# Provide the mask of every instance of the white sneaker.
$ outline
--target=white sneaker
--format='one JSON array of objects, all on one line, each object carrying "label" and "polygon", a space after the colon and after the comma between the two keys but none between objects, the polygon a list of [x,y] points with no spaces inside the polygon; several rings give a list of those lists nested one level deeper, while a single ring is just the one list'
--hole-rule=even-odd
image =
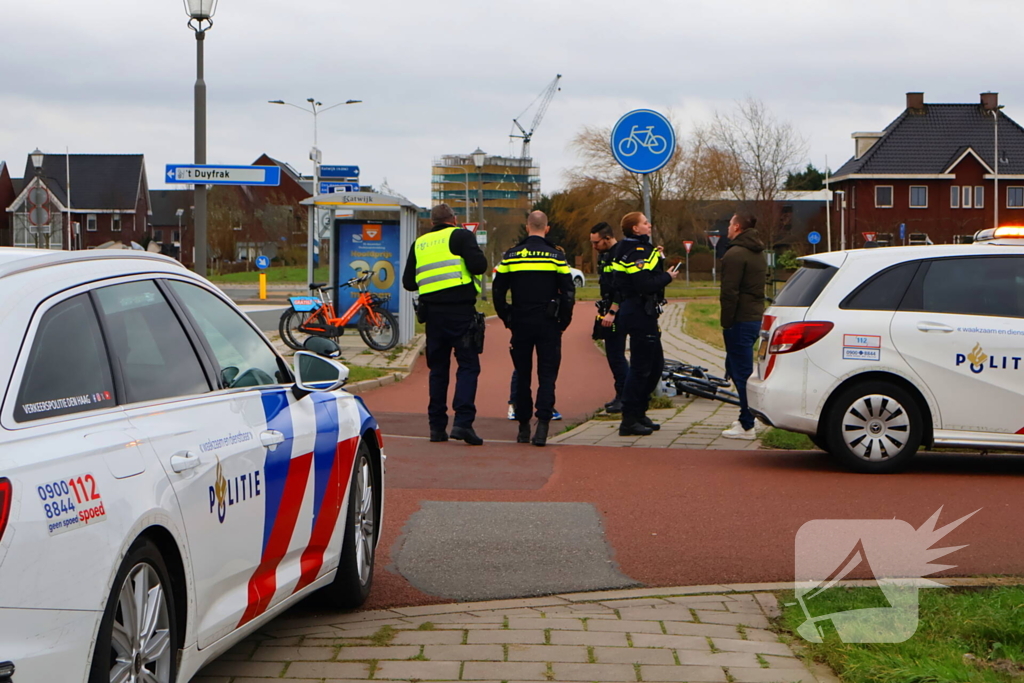
[{"label": "white sneaker", "polygon": [[512,404],[508,404],[508,411],[507,416],[510,421],[516,420],[515,406]]},{"label": "white sneaker", "polygon": [[723,431],[721,435],[725,438],[744,440],[756,440],[756,432],[754,428],[747,430],[743,429],[741,425],[738,422],[733,424],[730,428]]}]

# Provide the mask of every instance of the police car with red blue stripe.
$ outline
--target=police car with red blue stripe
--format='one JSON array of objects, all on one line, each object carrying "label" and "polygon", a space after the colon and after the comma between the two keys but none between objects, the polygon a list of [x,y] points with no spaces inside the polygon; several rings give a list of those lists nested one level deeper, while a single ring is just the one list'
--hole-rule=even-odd
[{"label": "police car with red blue stripe", "polygon": [[859,472],[893,472],[905,467],[921,445],[990,450],[1024,450],[1024,226],[1004,226],[978,232],[973,244],[895,247],[841,251],[808,256],[763,316],[757,370],[747,386],[751,409],[770,425],[809,435],[816,445]]},{"label": "police car with red blue stripe", "polygon": [[315,340],[320,355],[300,350],[291,369],[257,328],[216,288],[171,259],[147,253],[119,251],[56,252],[0,248],[0,644],[0,681],[187,682],[201,667],[287,607],[316,590],[339,609],[359,606],[369,595],[383,509],[384,457],[380,429],[359,398],[341,390],[348,374],[330,340]]}]

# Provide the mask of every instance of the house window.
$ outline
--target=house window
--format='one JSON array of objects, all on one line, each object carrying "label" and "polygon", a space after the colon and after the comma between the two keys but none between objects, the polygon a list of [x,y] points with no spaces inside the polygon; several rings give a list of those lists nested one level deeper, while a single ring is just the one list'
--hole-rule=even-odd
[{"label": "house window", "polygon": [[950,194],[950,208],[956,209],[960,207],[960,186],[952,186]]},{"label": "house window", "polygon": [[232,228],[236,231],[241,231],[242,229],[242,225],[240,224]]},{"label": "house window", "polygon": [[93,232],[97,231],[97,214],[88,214],[86,222],[86,230],[89,232]]},{"label": "house window", "polygon": [[111,230],[115,232],[120,232],[122,228],[121,227],[121,218],[120,214],[116,213],[112,217],[112,225]]},{"label": "house window", "polygon": [[893,186],[875,186],[875,204],[876,208],[892,208],[893,204]]},{"label": "house window", "polygon": [[180,232],[176,230],[176,231],[173,232],[173,241],[175,242],[179,242],[180,240]]},{"label": "house window", "polygon": [[964,186],[962,189],[962,207],[966,209],[972,208],[972,186]]},{"label": "house window", "polygon": [[909,188],[910,192],[910,200],[909,204],[910,208],[927,208],[928,202],[928,188],[925,186],[912,186]]},{"label": "house window", "polygon": [[978,209],[984,208],[984,186],[975,186],[974,191],[974,207]]},{"label": "house window", "polygon": [[1020,186],[1011,186],[1007,188],[1007,208],[1020,208],[1024,207],[1024,187]]},{"label": "house window", "polygon": [[161,230],[154,230],[154,241],[161,243],[163,242],[163,231]]}]

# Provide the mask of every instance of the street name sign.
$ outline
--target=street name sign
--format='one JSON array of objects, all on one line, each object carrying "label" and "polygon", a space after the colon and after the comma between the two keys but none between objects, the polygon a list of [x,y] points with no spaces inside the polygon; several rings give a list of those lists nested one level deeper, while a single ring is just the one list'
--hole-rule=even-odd
[{"label": "street name sign", "polygon": [[319,178],[345,179],[352,178],[358,178],[360,174],[360,170],[358,166],[350,165],[321,165],[319,168]]},{"label": "street name sign", "polygon": [[166,164],[165,182],[169,184],[278,186],[281,178],[281,169],[277,166],[238,166]]},{"label": "street name sign", "polygon": [[341,192],[359,192],[359,183],[343,182],[321,182],[319,185],[319,194],[325,194]]},{"label": "street name sign", "polygon": [[479,229],[475,231],[476,242],[480,246],[485,246],[487,243],[487,237],[488,237],[486,229]]},{"label": "street name sign", "polygon": [[666,165],[675,152],[676,138],[674,130],[668,119],[659,113],[649,109],[638,109],[625,114],[615,125],[612,131],[610,143],[615,158],[622,167],[631,172],[641,174],[648,174],[657,171]]}]

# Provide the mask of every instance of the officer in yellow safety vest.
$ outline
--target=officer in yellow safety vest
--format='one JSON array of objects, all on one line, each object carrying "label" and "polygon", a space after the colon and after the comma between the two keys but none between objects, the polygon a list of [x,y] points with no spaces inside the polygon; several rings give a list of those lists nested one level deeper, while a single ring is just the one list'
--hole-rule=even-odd
[{"label": "officer in yellow safety vest", "polygon": [[403,285],[405,289],[419,292],[417,316],[426,325],[426,357],[429,370],[429,393],[428,416],[431,442],[448,441],[447,403],[451,358],[453,351],[457,362],[456,383],[452,404],[454,416],[451,438],[480,446],[484,441],[474,432],[473,425],[476,414],[475,400],[480,367],[479,356],[483,330],[475,305],[483,274],[487,271],[487,261],[472,232],[457,226],[454,211],[446,204],[440,204],[431,210],[432,230],[417,238],[410,250],[403,273]]}]

